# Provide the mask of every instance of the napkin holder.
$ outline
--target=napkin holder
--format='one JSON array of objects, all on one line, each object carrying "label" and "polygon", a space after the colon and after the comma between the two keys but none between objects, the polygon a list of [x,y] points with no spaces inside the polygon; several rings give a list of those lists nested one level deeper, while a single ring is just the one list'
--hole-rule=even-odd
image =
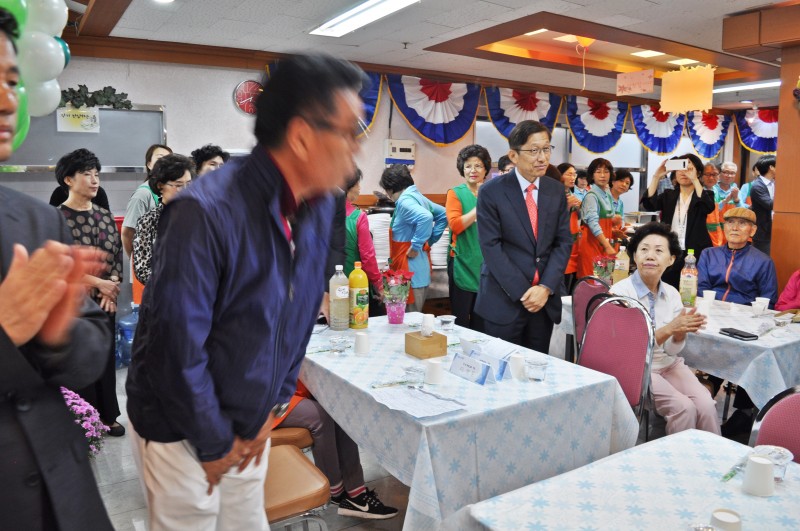
[{"label": "napkin holder", "polygon": [[426,359],[445,356],[447,353],[447,336],[435,332],[429,337],[423,336],[420,331],[405,333],[405,352],[410,355],[419,359]]}]

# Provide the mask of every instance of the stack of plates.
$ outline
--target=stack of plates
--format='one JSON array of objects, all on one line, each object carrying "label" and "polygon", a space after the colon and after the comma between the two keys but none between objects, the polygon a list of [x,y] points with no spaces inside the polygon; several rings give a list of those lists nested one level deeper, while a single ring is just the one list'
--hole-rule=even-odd
[{"label": "stack of plates", "polygon": [[381,269],[386,265],[390,255],[389,238],[389,227],[392,215],[383,213],[369,214],[367,218],[369,225],[369,229],[372,235],[378,265]]},{"label": "stack of plates", "polygon": [[430,252],[432,266],[437,267],[447,267],[447,258],[450,239],[449,229],[445,229],[445,230],[438,242],[433,245]]}]

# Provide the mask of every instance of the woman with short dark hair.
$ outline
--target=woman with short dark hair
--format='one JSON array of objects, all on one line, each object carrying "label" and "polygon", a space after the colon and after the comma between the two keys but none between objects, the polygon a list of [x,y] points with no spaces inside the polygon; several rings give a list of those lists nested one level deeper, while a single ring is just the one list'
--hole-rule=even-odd
[{"label": "woman with short dark hair", "polygon": [[569,260],[566,268],[564,277],[566,292],[570,294],[574,283],[577,270],[579,256],[578,251],[581,232],[580,219],[579,215],[582,202],[572,191],[575,185],[577,174],[575,166],[570,163],[562,163],[557,166],[557,170],[561,173],[561,180],[565,187],[565,191],[567,199],[567,207],[570,213],[569,224],[570,222],[570,230],[573,240],[573,245]]},{"label": "woman with short dark hair", "polygon": [[119,285],[122,277],[122,247],[113,217],[109,211],[91,203],[99,190],[101,164],[95,154],[85,149],[78,149],[62,157],[57,163],[55,173],[58,184],[68,190],[68,198],[59,206],[76,244],[95,247],[106,253],[105,268],[96,275],[87,275],[83,278],[90,289],[90,295],[107,314],[108,326],[111,331],[106,369],[100,379],[89,387],[75,391],[96,408],[103,423],[110,427],[109,436],[123,436],[126,430],[116,420],[120,413],[116,392],[115,349],[115,318],[117,310],[117,297],[120,291]]},{"label": "woman with short dark hair", "polygon": [[616,256],[616,247],[610,242],[613,238],[613,219],[615,214],[613,204],[613,198],[609,189],[609,181],[614,172],[611,162],[603,158],[596,158],[590,164],[587,172],[592,187],[583,200],[581,207],[582,233],[579,241],[577,277],[594,276],[594,264],[595,258],[604,256],[611,257]]},{"label": "woman with short dark hair", "polygon": [[682,251],[678,238],[668,225],[656,222],[652,222],[638,228],[629,241],[629,254],[636,264],[636,271],[629,277],[615,284],[611,289],[612,293],[629,297],[637,301],[648,311],[655,328],[655,347],[651,367],[651,391],[654,399],[656,412],[665,418],[667,435],[688,429],[700,429],[720,435],[715,402],[708,390],[698,381],[693,371],[684,364],[684,360],[677,355],[684,347],[687,334],[696,332],[706,325],[706,317],[698,313],[695,308],[683,308],[679,291],[662,280],[664,271],[675,266],[676,259]]},{"label": "woman with short dark hair", "polygon": [[480,187],[484,182],[491,168],[491,158],[487,149],[479,145],[469,145],[459,152],[456,163],[457,170],[465,182],[447,191],[445,207],[450,233],[450,243],[448,257],[449,294],[452,314],[456,317],[456,324],[469,328],[476,328],[476,316],[473,311],[477,294],[481,267],[483,260],[477,233],[477,199]]}]

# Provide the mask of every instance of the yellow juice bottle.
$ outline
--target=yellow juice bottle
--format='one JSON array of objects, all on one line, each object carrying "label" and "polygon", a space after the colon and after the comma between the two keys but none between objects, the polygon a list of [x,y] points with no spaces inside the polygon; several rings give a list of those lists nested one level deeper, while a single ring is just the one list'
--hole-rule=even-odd
[{"label": "yellow juice bottle", "polygon": [[368,324],[369,306],[369,282],[366,274],[361,267],[361,262],[358,261],[354,263],[354,270],[349,274],[350,308],[350,328],[357,329],[367,328]]}]

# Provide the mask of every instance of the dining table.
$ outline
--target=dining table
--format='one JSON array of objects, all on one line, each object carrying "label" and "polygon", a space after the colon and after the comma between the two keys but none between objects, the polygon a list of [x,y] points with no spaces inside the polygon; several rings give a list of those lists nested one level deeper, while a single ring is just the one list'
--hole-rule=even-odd
[{"label": "dining table", "polygon": [[[320,326],[310,338],[299,378],[328,413],[363,450],[373,455],[381,466],[411,489],[403,528],[413,530],[439,529],[464,506],[564,473],[635,445],[639,424],[615,378],[520,347],[512,346],[522,357],[546,357],[547,367],[543,381],[532,381],[520,375],[481,385],[448,371],[457,353],[462,353],[461,340],[488,345],[489,336],[459,326],[447,331],[437,325],[435,332],[446,336],[447,347],[441,384],[422,384],[425,362],[405,353],[405,334],[419,332],[423,314],[407,312],[403,324],[389,324],[386,317],[370,317],[367,329],[335,332]],[[448,402],[454,410],[432,416],[379,402],[378,395],[395,385],[397,390],[425,397],[423,404]],[[369,346],[367,355],[356,355],[352,345],[355,332],[365,332]],[[348,345],[342,352],[331,350],[332,344],[340,345],[343,337]]]},{"label": "dining table", "polygon": [[[679,354],[690,367],[727,380],[745,389],[757,408],[762,409],[772,397],[791,386],[800,385],[800,323],[793,323],[780,327],[776,326],[774,318],[776,312],[767,310],[755,315],[750,306],[715,300],[706,313],[708,319],[705,328],[694,334],[688,334],[684,348]],[[562,297],[562,320],[558,326],[561,338],[574,332],[571,296]],[[759,335],[757,340],[745,341],[720,334],[722,328],[733,328]],[[564,339],[556,339],[554,343],[563,342]]]},{"label": "dining table", "polygon": [[744,472],[738,472],[725,482],[724,477],[754,449],[705,431],[685,430],[626,450],[563,474],[472,505],[458,526],[461,531],[554,530],[578,530],[593,531],[631,529],[662,530],[690,530],[709,525],[712,513],[722,508],[738,513],[742,531],[800,530],[800,465],[790,461],[781,482],[776,480],[773,496],[761,497],[745,493],[742,487]]}]

